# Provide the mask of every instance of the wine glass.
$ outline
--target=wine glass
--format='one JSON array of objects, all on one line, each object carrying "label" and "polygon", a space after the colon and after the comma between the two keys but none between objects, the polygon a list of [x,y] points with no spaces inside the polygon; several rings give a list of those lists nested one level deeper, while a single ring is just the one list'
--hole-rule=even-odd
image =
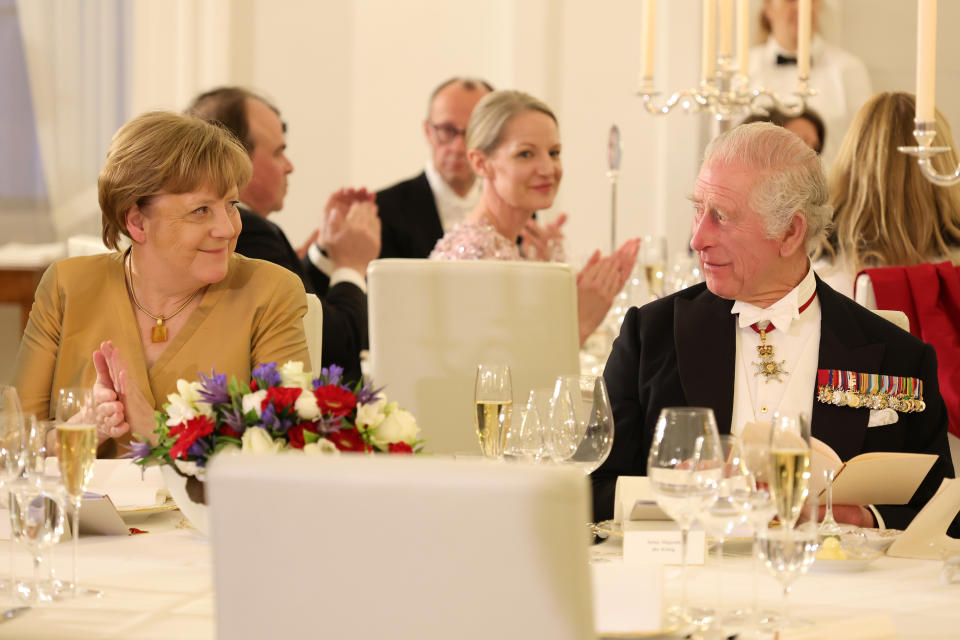
[{"label": "wine glass", "polygon": [[[759,603],[759,574],[763,561],[760,545],[760,537],[777,514],[776,506],[769,489],[769,484],[772,471],[769,442],[768,438],[756,441],[742,442],[744,468],[747,474],[750,493],[747,521],[753,535],[753,572],[752,605],[749,613],[753,623],[758,629],[779,623],[780,619],[776,612],[761,609]],[[747,610],[734,613],[742,619],[748,618]]]},{"label": "wine glass", "polygon": [[[783,628],[808,625],[807,621],[789,618],[789,592],[794,581],[808,570],[814,561],[819,547],[819,539],[815,520],[809,520],[798,526],[790,527],[784,526],[769,528],[759,534],[761,553],[766,566],[772,575],[780,582],[783,589],[783,601],[781,618],[778,627]],[[815,510],[816,501],[810,501]]]},{"label": "wine glass", "polygon": [[839,540],[846,536],[856,536],[859,532],[859,528],[848,524],[842,524],[836,521],[833,512],[833,498],[832,493],[833,489],[832,485],[836,475],[836,470],[832,468],[828,468],[823,471],[825,483],[825,495],[826,501],[824,518],[819,527],[819,534],[821,541],[825,538],[830,537],[835,537]]},{"label": "wine glass", "polygon": [[515,459],[538,463],[549,457],[545,436],[548,432],[551,413],[552,389],[534,389],[529,392],[527,402],[521,410],[519,423],[513,420],[503,439],[503,458],[508,459]]},{"label": "wine glass", "polygon": [[724,462],[718,484],[718,498],[698,516],[706,531],[716,541],[718,570],[717,574],[716,605],[714,612],[706,612],[703,622],[707,622],[711,619],[718,620],[723,613],[723,604],[722,600],[723,586],[722,582],[723,546],[726,539],[738,526],[746,522],[750,504],[750,492],[739,439],[732,435],[719,435],[719,442]]},{"label": "wine glass", "polygon": [[[24,459],[22,454],[24,435],[24,425],[22,412],[16,389],[8,385],[0,385],[0,485],[3,494],[9,495],[8,489],[11,482],[20,477],[24,469]],[[6,584],[10,596],[13,597],[16,583],[14,567],[14,544],[11,536],[9,543],[9,578]]]},{"label": "wine glass", "polygon": [[24,545],[32,553],[33,575],[32,585],[24,585],[20,592],[31,603],[56,599],[55,590],[51,584],[45,584],[41,579],[41,574],[45,550],[59,541],[62,535],[65,506],[64,488],[57,478],[35,474],[29,474],[10,483],[9,487],[11,534],[11,538]]},{"label": "wine glass", "polygon": [[512,386],[509,366],[494,364],[480,364],[477,370],[475,385],[476,420],[475,425],[481,449],[484,456],[492,458],[500,458],[502,453],[502,437],[510,428],[512,417]]},{"label": "wine glass", "polygon": [[681,598],[679,607],[672,611],[675,622],[683,624],[691,620],[686,603],[687,544],[690,527],[697,516],[716,499],[721,468],[723,461],[715,419],[711,409],[694,407],[663,408],[658,418],[647,463],[647,473],[651,489],[657,503],[678,525],[681,531]]},{"label": "wine glass", "polygon": [[640,247],[640,261],[643,267],[649,294],[654,299],[661,298],[665,293],[665,281],[667,270],[667,249],[666,238],[662,236],[645,236]]},{"label": "wine glass", "polygon": [[609,398],[603,378],[599,376],[580,376],[572,375],[558,377],[555,387],[552,424],[554,443],[552,449],[556,452],[559,462],[576,466],[589,474],[601,465],[609,455],[613,445],[614,427]]},{"label": "wine glass", "polygon": [[71,387],[60,390],[56,409],[56,425],[59,464],[62,480],[73,512],[72,525],[73,542],[71,595],[99,595],[98,591],[90,589],[78,590],[77,574],[80,513],[84,491],[92,477],[97,445],[97,432],[94,413],[95,409],[92,388]]},{"label": "wine glass", "polygon": [[795,526],[809,493],[810,471],[810,423],[804,416],[792,416],[777,413],[774,418],[770,434],[771,481],[769,486],[777,508],[778,518],[783,526],[791,529]]}]

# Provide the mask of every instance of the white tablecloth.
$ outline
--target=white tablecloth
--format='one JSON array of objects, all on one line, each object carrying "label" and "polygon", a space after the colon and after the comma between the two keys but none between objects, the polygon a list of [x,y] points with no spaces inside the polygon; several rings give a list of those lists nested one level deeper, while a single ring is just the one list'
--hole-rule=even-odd
[{"label": "white tablecloth", "polygon": [[[103,590],[102,598],[73,599],[41,605],[0,626],[0,637],[31,639],[135,638],[139,640],[208,639],[215,637],[210,541],[191,528],[183,528],[177,511],[149,516],[132,524],[150,533],[125,537],[83,537],[80,541],[81,583]],[[942,563],[881,557],[863,571],[848,573],[824,573],[815,569],[797,580],[791,593],[792,613],[804,618],[826,620],[876,614],[891,615],[899,638],[960,638],[960,584],[943,585],[939,579]],[[740,556],[725,559],[722,575],[725,606],[749,604],[752,597],[752,559]],[[690,567],[689,598],[695,604],[714,606],[719,570],[713,557],[706,566]],[[760,574],[761,605],[777,611],[781,604],[780,585],[763,569]],[[69,573],[71,545],[68,541],[55,548],[55,565],[61,574]],[[618,561],[613,545],[607,543],[593,549],[596,562]],[[675,598],[679,588],[678,567],[666,569],[668,597]],[[16,555],[20,577],[30,575],[27,554],[20,549]],[[8,545],[0,541],[0,574],[8,570]],[[10,606],[6,596],[0,596],[2,608]]]}]

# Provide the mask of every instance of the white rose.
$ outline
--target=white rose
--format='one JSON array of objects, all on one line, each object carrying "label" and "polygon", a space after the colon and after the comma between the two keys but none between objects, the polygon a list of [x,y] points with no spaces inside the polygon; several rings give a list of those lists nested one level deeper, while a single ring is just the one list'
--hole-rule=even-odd
[{"label": "white rose", "polygon": [[307,455],[339,455],[339,451],[331,441],[325,438],[321,438],[319,441],[312,443],[305,444],[302,451]]},{"label": "white rose", "polygon": [[303,372],[303,362],[288,361],[277,369],[281,379],[281,386],[306,389],[310,386],[310,374]]},{"label": "white rose", "polygon": [[386,399],[379,397],[375,402],[358,405],[355,423],[358,428],[365,429],[375,428],[379,426],[385,418],[384,408],[386,404]]},{"label": "white rose", "polygon": [[247,414],[251,410],[255,412],[258,418],[261,417],[261,407],[263,399],[267,396],[267,390],[260,390],[255,392],[250,393],[243,396],[241,401],[243,414]]},{"label": "white rose", "polygon": [[200,467],[193,461],[188,461],[175,458],[174,463],[178,470],[182,473],[189,476],[194,476],[203,481],[205,475],[204,472],[204,468]]},{"label": "white rose", "polygon": [[260,427],[248,427],[242,437],[242,453],[262,454],[278,452],[284,448],[284,443],[280,440],[274,440],[266,430]]},{"label": "white rose", "polygon": [[201,397],[198,393],[202,387],[201,383],[197,381],[189,382],[184,379],[178,379],[177,384],[177,389],[180,396],[189,403],[193,404],[199,401]]},{"label": "white rose", "polygon": [[410,412],[399,408],[389,412],[373,434],[373,440],[382,448],[390,443],[403,442],[410,444],[416,440],[419,433],[419,428],[414,417]]},{"label": "white rose", "polygon": [[180,395],[176,394],[169,394],[167,398],[168,402],[166,409],[168,416],[166,423],[167,426],[173,426],[185,423],[190,420],[196,417],[197,413],[195,408],[187,399]]},{"label": "white rose", "polygon": [[298,415],[303,419],[312,421],[320,417],[320,411],[316,399],[313,393],[307,390],[303,391],[295,402],[295,409]]}]

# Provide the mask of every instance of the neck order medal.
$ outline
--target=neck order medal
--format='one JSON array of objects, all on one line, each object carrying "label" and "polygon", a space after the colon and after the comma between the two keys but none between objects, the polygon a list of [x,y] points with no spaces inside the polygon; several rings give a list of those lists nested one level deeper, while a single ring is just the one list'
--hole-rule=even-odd
[{"label": "neck order medal", "polygon": [[754,376],[764,376],[764,382],[768,384],[772,378],[779,383],[783,382],[780,377],[782,375],[789,375],[789,372],[784,369],[785,360],[775,361],[775,350],[774,345],[766,343],[766,329],[762,329],[756,328],[760,335],[761,344],[757,346],[757,350],[760,360],[751,362],[756,368]]}]

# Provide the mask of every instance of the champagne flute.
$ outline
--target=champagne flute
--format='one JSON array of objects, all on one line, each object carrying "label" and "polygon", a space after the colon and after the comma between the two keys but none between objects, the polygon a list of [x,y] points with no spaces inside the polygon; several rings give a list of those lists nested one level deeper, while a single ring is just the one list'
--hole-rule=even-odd
[{"label": "champagne flute", "polygon": [[640,247],[640,257],[649,293],[652,299],[662,298],[665,293],[665,281],[667,270],[667,253],[666,238],[662,236],[645,236]]},{"label": "champagne flute", "polygon": [[689,531],[698,514],[716,499],[722,459],[716,423],[712,409],[693,407],[663,408],[658,418],[647,464],[647,472],[652,492],[658,505],[679,525],[681,532],[681,598],[679,607],[672,611],[676,623],[686,624],[691,619],[686,600],[687,546]]},{"label": "champagne flute", "polygon": [[512,385],[509,365],[479,364],[477,371],[475,385],[475,394],[476,416],[475,425],[481,449],[484,456],[492,458],[500,458],[502,454],[502,438],[510,429],[512,418]]},{"label": "champagne flute", "polygon": [[92,476],[97,444],[97,432],[94,413],[95,409],[92,389],[73,387],[61,389],[57,400],[56,419],[59,465],[63,483],[73,511],[72,527],[73,543],[71,595],[99,595],[98,591],[90,589],[78,590],[78,552],[80,511],[84,492]]},{"label": "champagne flute", "polygon": [[612,448],[614,433],[614,425],[609,398],[603,378],[599,376],[572,376],[559,376],[555,388],[556,407],[560,409],[562,418],[559,432],[562,443],[557,449],[566,455],[561,461],[579,468],[589,475],[606,460]]},{"label": "champagne flute", "polygon": [[791,529],[795,526],[809,493],[810,469],[810,423],[804,416],[791,416],[777,413],[774,418],[770,434],[771,478],[771,493],[776,504],[778,517],[784,527]]},{"label": "champagne flute", "polygon": [[33,562],[33,582],[31,586],[25,586],[21,591],[29,602],[50,601],[56,598],[52,585],[41,582],[41,572],[45,550],[59,541],[63,533],[64,505],[64,488],[56,478],[33,474],[11,482],[9,491],[10,508],[11,538],[27,547],[31,553]]}]

